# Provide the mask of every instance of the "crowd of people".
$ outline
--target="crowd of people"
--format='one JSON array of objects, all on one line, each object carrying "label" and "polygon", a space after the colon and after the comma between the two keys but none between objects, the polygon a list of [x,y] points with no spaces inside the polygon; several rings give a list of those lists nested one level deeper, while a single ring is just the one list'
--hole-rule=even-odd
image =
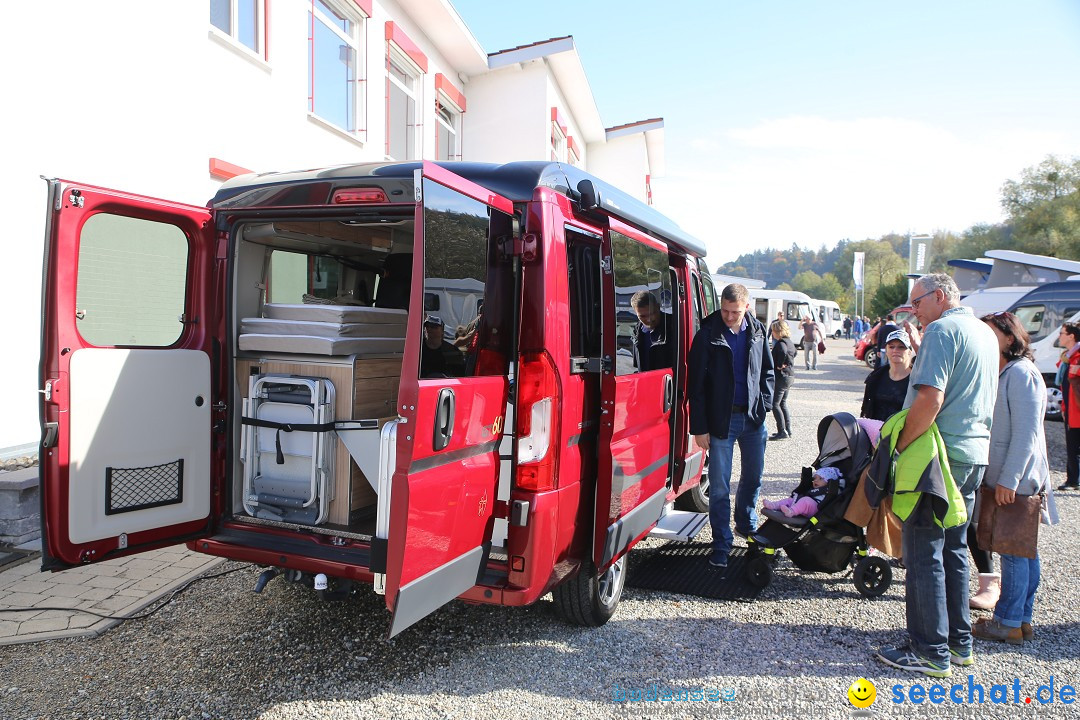
[{"label": "crowd of people", "polygon": [[[1018,644],[1034,637],[1033,614],[1040,573],[1037,540],[1038,523],[1057,522],[1043,430],[1047,389],[1033,362],[1028,334],[1015,316],[1003,312],[979,318],[960,303],[959,289],[948,274],[930,274],[916,281],[910,293],[911,320],[898,324],[891,315],[870,326],[868,318],[849,318],[844,327],[847,337],[873,331],[883,363],[867,377],[860,415],[881,432],[873,437],[886,462],[873,466],[891,468],[890,488],[910,491],[892,508],[902,522],[901,563],[905,570],[908,643],[876,651],[876,658],[891,666],[936,677],[949,677],[952,667],[973,665],[972,638]],[[735,283],[724,288],[719,310],[705,319],[692,345],[689,361],[690,430],[697,446],[710,452],[710,520],[714,534],[710,566],[726,568],[734,535],[745,537],[755,532],[766,441],[789,438],[793,431],[788,401],[794,378],[795,350],[782,317],[767,329],[749,311],[747,288]],[[1069,459],[1064,490],[1080,484],[1080,326],[1068,324],[1060,331],[1064,351],[1059,371]],[[813,515],[829,477],[815,478],[805,494],[763,504],[786,515]],[[896,469],[905,454],[921,462],[924,455],[934,455],[935,471],[918,477],[903,476]],[[807,317],[803,326],[806,369],[816,368],[814,322]],[[741,474],[732,508],[730,476],[735,445],[741,454]],[[979,593],[969,593],[971,560],[979,570]],[[993,610],[993,615],[972,623],[971,608]],[[771,409],[778,430],[770,438],[764,425]],[[993,554],[997,555],[1001,572],[993,573]],[[931,467],[909,461],[905,467]]]}]

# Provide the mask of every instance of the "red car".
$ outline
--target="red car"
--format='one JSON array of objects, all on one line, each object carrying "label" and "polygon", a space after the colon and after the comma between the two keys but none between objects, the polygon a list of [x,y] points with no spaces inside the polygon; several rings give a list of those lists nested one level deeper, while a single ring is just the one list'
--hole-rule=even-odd
[{"label": "red car", "polygon": [[858,360],[864,361],[868,367],[873,368],[877,367],[878,361],[878,349],[876,345],[874,335],[872,331],[867,331],[861,335],[854,349],[854,357]]}]

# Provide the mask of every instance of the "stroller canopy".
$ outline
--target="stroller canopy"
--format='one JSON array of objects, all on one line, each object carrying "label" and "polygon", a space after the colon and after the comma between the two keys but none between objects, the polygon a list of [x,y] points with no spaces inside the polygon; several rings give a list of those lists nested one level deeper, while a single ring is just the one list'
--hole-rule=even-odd
[{"label": "stroller canopy", "polygon": [[[873,449],[868,435],[859,425],[856,418],[850,413],[842,412],[824,417],[819,423],[817,436],[820,453],[812,465],[816,469],[826,466],[837,466],[843,464],[845,468],[845,475],[853,479],[857,478],[871,461]],[[850,460],[850,467],[841,461]]]}]

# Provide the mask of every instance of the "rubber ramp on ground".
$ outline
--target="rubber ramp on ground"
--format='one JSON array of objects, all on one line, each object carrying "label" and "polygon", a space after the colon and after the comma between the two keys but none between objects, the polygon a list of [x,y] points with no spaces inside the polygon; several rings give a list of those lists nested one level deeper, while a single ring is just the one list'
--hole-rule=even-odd
[{"label": "rubber ramp on ground", "polygon": [[747,557],[747,548],[734,547],[730,553],[728,567],[724,569],[713,568],[707,562],[712,549],[710,543],[676,543],[672,542],[658,549],[641,553],[642,557],[638,558],[632,552],[627,582],[631,587],[653,590],[659,590],[716,599],[750,602],[757,598],[762,589],[751,585],[746,578],[745,568]]}]

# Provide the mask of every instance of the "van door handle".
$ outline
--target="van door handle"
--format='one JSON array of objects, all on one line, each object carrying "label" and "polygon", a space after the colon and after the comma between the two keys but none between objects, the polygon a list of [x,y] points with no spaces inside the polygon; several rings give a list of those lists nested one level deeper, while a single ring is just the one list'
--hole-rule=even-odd
[{"label": "van door handle", "polygon": [[674,395],[673,375],[665,375],[664,388],[663,412],[667,412],[670,411],[673,405]]},{"label": "van door handle", "polygon": [[454,427],[455,399],[452,389],[445,388],[440,391],[436,406],[436,415],[434,427],[433,449],[437,451],[446,448],[450,441]]}]

